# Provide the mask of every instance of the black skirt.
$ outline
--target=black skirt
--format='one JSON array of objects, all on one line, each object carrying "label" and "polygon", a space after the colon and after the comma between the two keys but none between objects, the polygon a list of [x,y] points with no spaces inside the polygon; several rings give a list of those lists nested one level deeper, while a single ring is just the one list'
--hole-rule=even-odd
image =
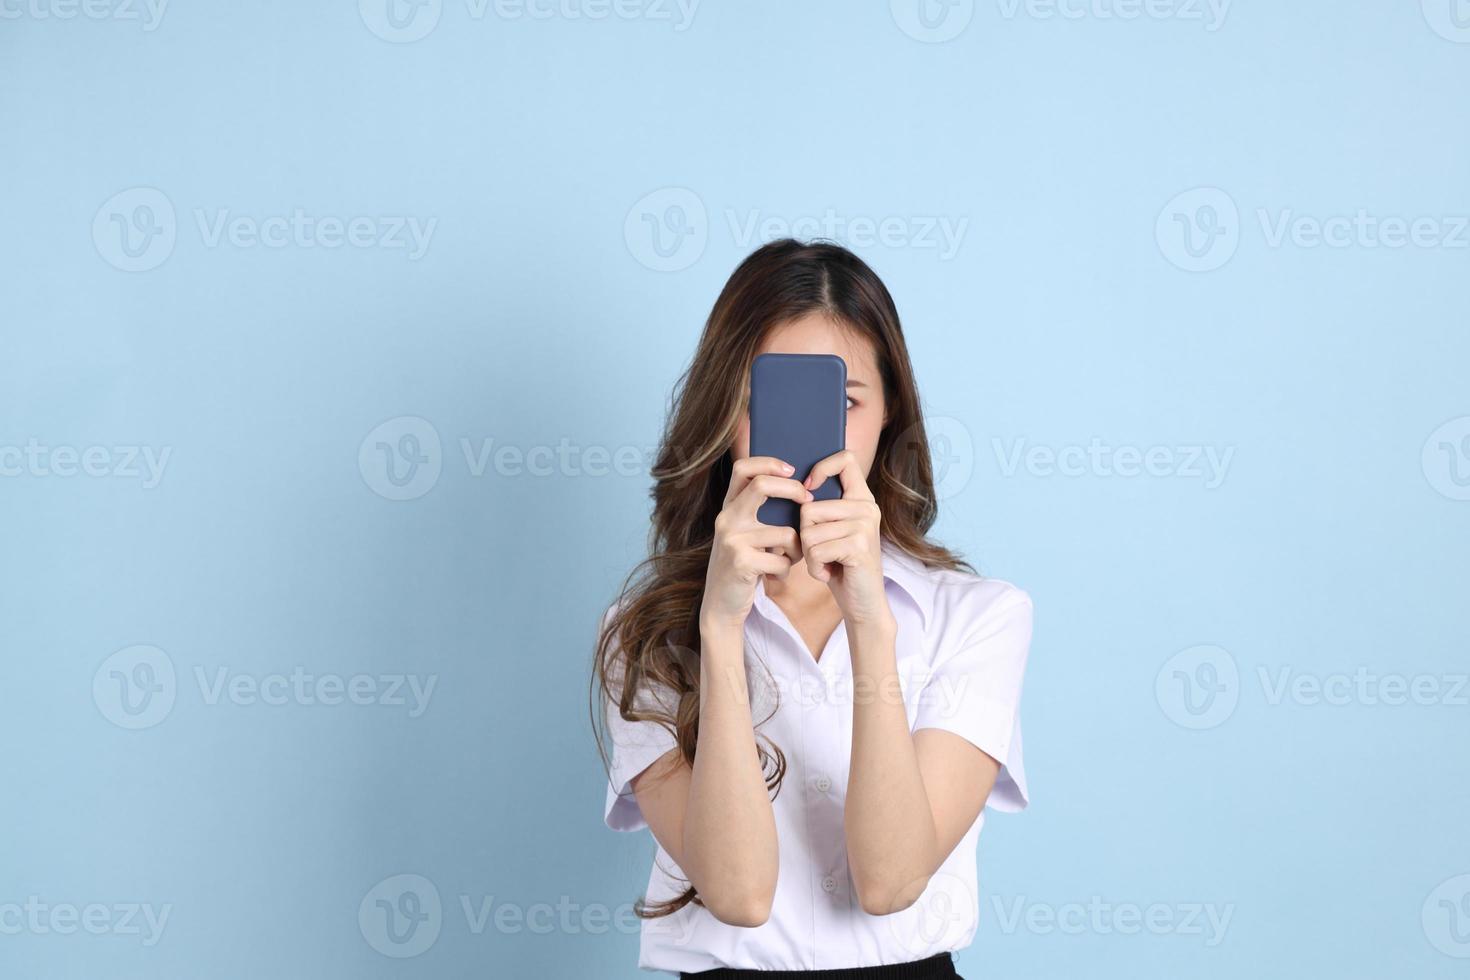
[{"label": "black skirt", "polygon": [[867,967],[805,971],[797,970],[758,970],[721,968],[693,973],[680,973],[681,978],[712,980],[797,980],[801,978],[820,978],[824,980],[964,980],[955,971],[950,953],[942,953],[922,960],[906,963]]}]

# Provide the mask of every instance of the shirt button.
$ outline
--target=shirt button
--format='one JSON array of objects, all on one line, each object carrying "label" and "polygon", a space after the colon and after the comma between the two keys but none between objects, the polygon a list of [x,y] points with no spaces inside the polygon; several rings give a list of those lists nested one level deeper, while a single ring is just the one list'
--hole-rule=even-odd
[{"label": "shirt button", "polygon": [[820,776],[815,779],[814,784],[817,791],[823,793],[827,793],[831,788],[831,779],[825,776]]},{"label": "shirt button", "polygon": [[835,892],[837,887],[837,882],[834,876],[828,876],[824,877],[821,884],[824,891],[831,893]]}]

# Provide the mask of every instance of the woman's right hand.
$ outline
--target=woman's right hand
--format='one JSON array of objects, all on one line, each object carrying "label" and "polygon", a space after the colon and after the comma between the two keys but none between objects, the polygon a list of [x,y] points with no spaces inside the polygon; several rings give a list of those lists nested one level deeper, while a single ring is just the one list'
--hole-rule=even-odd
[{"label": "woman's right hand", "polygon": [[784,578],[794,562],[801,560],[800,537],[794,528],[764,525],[757,520],[757,508],[771,497],[789,499],[800,505],[815,499],[800,481],[792,479],[794,467],[773,457],[749,457],[734,462],[731,480],[719,515],[715,519],[713,540],[700,616],[701,631],[741,630],[753,603],[755,588],[761,574]]}]

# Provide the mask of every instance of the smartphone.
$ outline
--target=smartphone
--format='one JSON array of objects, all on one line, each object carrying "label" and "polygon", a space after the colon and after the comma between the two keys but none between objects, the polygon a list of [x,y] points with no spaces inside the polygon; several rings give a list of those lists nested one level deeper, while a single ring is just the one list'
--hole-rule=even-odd
[{"label": "smartphone", "polygon": [[[789,463],[796,469],[792,478],[803,482],[816,462],[844,449],[847,408],[845,361],[836,355],[763,354],[756,357],[752,366],[749,408],[751,456],[771,456]],[[799,503],[772,497],[761,505],[756,516],[762,524],[799,528]],[[842,493],[839,479],[833,476],[812,492],[816,500],[837,499]]]}]

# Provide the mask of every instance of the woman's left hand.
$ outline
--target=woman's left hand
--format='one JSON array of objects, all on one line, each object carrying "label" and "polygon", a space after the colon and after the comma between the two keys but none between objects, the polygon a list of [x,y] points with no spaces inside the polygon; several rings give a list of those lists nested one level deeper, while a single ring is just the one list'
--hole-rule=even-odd
[{"label": "woman's left hand", "polygon": [[893,616],[887,602],[882,565],[880,528],[881,514],[854,454],[847,449],[817,462],[805,482],[812,491],[830,477],[838,476],[844,493],[841,499],[805,503],[801,506],[800,535],[803,556],[811,576],[829,585],[849,628],[890,625]]}]

